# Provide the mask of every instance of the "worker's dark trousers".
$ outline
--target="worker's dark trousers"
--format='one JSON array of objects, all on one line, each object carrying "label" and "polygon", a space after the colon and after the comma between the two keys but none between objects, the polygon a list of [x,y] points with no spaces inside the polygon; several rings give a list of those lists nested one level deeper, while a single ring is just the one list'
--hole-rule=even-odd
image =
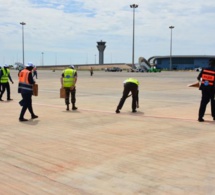
[{"label": "worker's dark trousers", "polygon": [[123,95],[120,101],[118,106],[117,107],[118,110],[121,110],[127,97],[128,97],[130,91],[132,94],[132,109],[133,111],[136,110],[138,97],[138,88],[137,84],[128,82],[129,83],[125,83],[124,86],[124,88]]},{"label": "worker's dark trousers", "polygon": [[20,115],[20,119],[23,119],[26,111],[28,109],[32,117],[33,116],[35,115],[33,111],[32,104],[32,94],[24,93],[21,94],[23,99],[20,101],[20,106],[21,104],[22,108]]},{"label": "worker's dark trousers", "polygon": [[2,87],[2,90],[0,94],[0,99],[2,99],[2,97],[5,91],[6,88],[7,92],[7,100],[11,99],[10,98],[10,87],[9,82],[5,83],[1,83]]},{"label": "worker's dark trousers", "polygon": [[65,88],[65,103],[66,105],[70,104],[69,97],[70,99],[70,93],[71,95],[71,102],[73,105],[74,106],[76,102],[76,88],[73,88],[72,90],[69,88]]},{"label": "worker's dark trousers", "polygon": [[215,104],[214,95],[215,95],[213,90],[204,90],[203,88],[202,93],[202,97],[199,110],[199,118],[203,118],[206,110],[206,107],[209,102],[210,100],[211,102],[211,114],[214,119],[215,117]]},{"label": "worker's dark trousers", "polygon": [[34,71],[33,74],[33,79],[35,76],[37,80],[37,71]]}]

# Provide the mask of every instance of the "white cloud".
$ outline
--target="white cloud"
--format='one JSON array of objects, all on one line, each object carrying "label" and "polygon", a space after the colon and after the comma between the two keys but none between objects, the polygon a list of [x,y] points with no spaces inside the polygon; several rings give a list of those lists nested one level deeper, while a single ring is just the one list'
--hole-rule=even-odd
[{"label": "white cloud", "polygon": [[[59,1],[47,0],[22,0],[18,1],[12,0],[0,0],[0,15],[1,19],[0,24],[0,42],[1,46],[0,53],[0,64],[13,62],[22,59],[22,28],[19,23],[23,21],[27,23],[24,27],[25,41],[25,51],[26,61],[33,61],[36,63],[41,63],[41,52],[44,52],[44,60],[46,64],[51,64],[55,63],[57,55],[58,64],[72,63],[76,64],[85,63],[95,63],[95,57],[98,53],[96,46],[96,42],[101,40],[106,41],[105,58],[105,63],[114,62],[124,62],[131,63],[132,39],[132,10],[129,5],[135,2],[126,0],[57,0]],[[200,54],[209,55],[213,55],[215,42],[213,38],[215,33],[215,28],[213,24],[213,20],[215,13],[215,2],[212,0],[205,1],[201,0],[192,1],[182,0],[168,1],[170,0],[137,0],[136,2],[139,6],[135,11],[135,62],[141,56],[148,58],[154,55],[169,55],[170,43],[170,25],[176,26],[173,30],[173,55],[196,55]]]}]

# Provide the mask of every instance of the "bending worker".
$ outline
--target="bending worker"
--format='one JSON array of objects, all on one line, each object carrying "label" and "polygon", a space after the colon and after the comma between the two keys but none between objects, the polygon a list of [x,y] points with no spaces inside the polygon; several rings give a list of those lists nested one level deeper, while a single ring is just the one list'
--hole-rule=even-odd
[{"label": "bending worker", "polygon": [[65,103],[67,107],[66,110],[69,110],[70,98],[70,93],[71,95],[72,110],[76,110],[79,109],[75,106],[76,100],[76,85],[75,87],[77,80],[77,71],[75,70],[73,65],[70,65],[68,68],[63,71],[61,79],[61,87],[65,89]]},{"label": "bending worker", "polygon": [[130,78],[128,79],[123,82],[124,84],[124,88],[123,95],[117,107],[116,112],[116,113],[120,113],[120,111],[122,108],[127,97],[128,97],[130,91],[132,94],[132,111],[133,113],[137,112],[136,109],[137,108],[139,107],[138,103],[139,99],[138,97],[139,89],[138,91],[139,82],[138,80],[133,78]]},{"label": "bending worker", "polygon": [[203,119],[206,109],[207,104],[210,102],[211,102],[211,114],[213,118],[214,121],[215,119],[215,99],[214,101],[215,95],[215,59],[211,59],[209,62],[209,67],[202,70],[198,76],[197,79],[201,82],[200,84],[200,88],[199,88],[202,92],[202,96],[199,111],[198,121],[200,122],[204,122],[204,119]]}]

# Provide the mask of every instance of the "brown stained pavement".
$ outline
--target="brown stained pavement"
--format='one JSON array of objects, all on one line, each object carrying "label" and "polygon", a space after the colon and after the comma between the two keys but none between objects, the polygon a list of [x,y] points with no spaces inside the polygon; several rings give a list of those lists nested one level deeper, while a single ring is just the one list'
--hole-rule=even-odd
[{"label": "brown stained pavement", "polygon": [[[187,85],[196,81],[197,72],[172,72],[150,73],[113,73],[96,70],[91,78],[89,71],[79,71],[77,87],[77,111],[66,111],[64,100],[59,98],[60,80],[61,71],[39,70],[37,82],[39,86],[39,97],[33,97],[33,107],[36,115],[40,115],[38,119],[22,123],[18,121],[19,114],[21,107],[19,106],[20,96],[17,92],[17,72],[12,69],[11,74],[15,83],[11,87],[11,96],[14,100],[10,102],[0,102],[0,195],[7,195],[93,195],[134,195],[138,194],[149,195],[215,195],[215,123],[210,115],[210,107],[208,106],[205,117],[206,122],[200,124],[197,120],[197,116],[201,94],[197,88],[188,88]],[[120,114],[116,114],[115,110],[122,93],[122,82],[129,77],[136,77],[140,82],[140,107],[137,113],[131,113],[131,98],[128,98]],[[26,111],[26,119],[31,117]],[[5,93],[2,99],[7,99]]]}]

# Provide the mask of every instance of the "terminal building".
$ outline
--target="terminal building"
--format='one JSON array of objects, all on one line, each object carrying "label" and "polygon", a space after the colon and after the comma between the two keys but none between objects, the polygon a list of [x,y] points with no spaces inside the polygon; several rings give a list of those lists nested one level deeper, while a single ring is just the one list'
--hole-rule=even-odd
[{"label": "terminal building", "polygon": [[[215,59],[215,55],[173,55],[172,57],[171,55],[172,66],[172,70],[192,70],[201,67],[201,68],[205,68],[208,67],[209,60],[211,59]],[[148,59],[148,63],[152,66],[155,66],[160,69],[164,69],[169,70],[170,68],[170,56],[153,56]]]}]

